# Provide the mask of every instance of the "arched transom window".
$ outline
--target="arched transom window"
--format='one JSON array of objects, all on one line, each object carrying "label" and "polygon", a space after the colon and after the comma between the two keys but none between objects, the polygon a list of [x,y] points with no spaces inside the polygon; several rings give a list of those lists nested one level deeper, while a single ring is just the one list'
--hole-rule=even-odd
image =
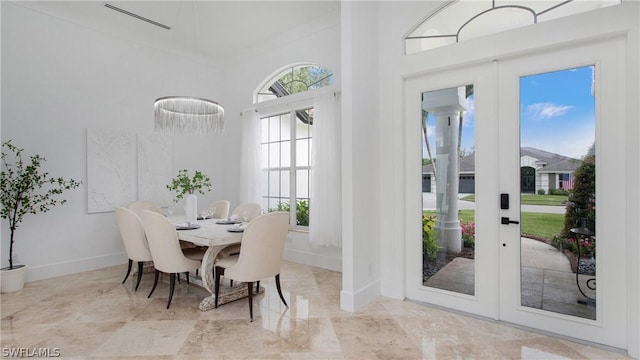
[{"label": "arched transom window", "polygon": [[286,96],[292,94],[328,86],[333,84],[333,74],[331,70],[319,66],[306,64],[307,65],[299,65],[288,68],[272,77],[257,93],[255,101],[257,103],[272,99]]},{"label": "arched transom window", "polygon": [[567,16],[608,6],[620,4],[621,0],[546,0],[542,1],[522,0],[455,0],[448,3],[420,23],[405,39],[405,53],[410,54],[439,47],[486,35]]}]

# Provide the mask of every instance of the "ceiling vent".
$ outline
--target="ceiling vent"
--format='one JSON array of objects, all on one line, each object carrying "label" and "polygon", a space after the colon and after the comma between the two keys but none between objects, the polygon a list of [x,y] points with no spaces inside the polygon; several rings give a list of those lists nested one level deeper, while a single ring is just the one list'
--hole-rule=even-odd
[{"label": "ceiling vent", "polygon": [[168,26],[157,22],[147,18],[128,11],[117,7],[107,3],[105,3],[104,6],[110,9],[117,11],[121,13],[135,18],[146,22],[165,29],[170,31],[171,27]]}]

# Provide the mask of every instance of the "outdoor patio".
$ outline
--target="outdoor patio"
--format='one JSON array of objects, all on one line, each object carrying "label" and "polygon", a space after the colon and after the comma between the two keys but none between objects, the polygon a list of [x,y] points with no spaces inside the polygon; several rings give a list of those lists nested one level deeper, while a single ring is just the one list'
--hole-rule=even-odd
[{"label": "outdoor patio", "polygon": [[[595,319],[596,313],[595,303],[581,304],[577,300],[586,300],[577,287],[575,274],[571,269],[569,261],[562,253],[552,246],[539,241],[522,237],[522,272],[521,305],[589,319]],[[460,257],[449,263],[434,275],[426,282],[426,286],[468,294],[474,294],[474,260]],[[580,288],[591,298],[595,298],[595,291],[587,289],[586,281],[594,277],[587,275],[579,275]]]}]

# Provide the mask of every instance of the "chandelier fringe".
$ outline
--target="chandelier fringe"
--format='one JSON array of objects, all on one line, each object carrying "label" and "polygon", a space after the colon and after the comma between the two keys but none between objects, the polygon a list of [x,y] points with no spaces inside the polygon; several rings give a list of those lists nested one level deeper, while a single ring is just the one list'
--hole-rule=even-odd
[{"label": "chandelier fringe", "polygon": [[224,110],[221,105],[213,101],[205,99],[190,97],[183,97],[171,96],[157,99],[154,104],[155,126],[155,130],[161,132],[178,134],[189,133],[220,134],[224,129]]}]

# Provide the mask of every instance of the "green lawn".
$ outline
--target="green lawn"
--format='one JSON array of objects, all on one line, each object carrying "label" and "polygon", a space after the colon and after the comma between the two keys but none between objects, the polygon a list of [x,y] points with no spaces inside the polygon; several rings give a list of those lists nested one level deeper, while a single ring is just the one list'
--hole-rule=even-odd
[{"label": "green lawn", "polygon": [[[526,194],[521,194],[521,205],[540,205],[561,206],[565,206],[565,201],[566,203],[568,197],[565,195],[548,195]],[[474,193],[464,197],[460,200],[475,202],[475,197]]]},{"label": "green lawn", "polygon": [[[564,214],[533,213],[529,212],[522,212],[520,220],[521,226],[521,234],[524,236],[528,235],[537,238],[550,240],[554,235],[559,234],[563,227],[564,223]],[[474,222],[475,210],[459,210],[459,219],[463,222]],[[426,214],[434,216],[436,215],[434,210],[423,211]]]}]

